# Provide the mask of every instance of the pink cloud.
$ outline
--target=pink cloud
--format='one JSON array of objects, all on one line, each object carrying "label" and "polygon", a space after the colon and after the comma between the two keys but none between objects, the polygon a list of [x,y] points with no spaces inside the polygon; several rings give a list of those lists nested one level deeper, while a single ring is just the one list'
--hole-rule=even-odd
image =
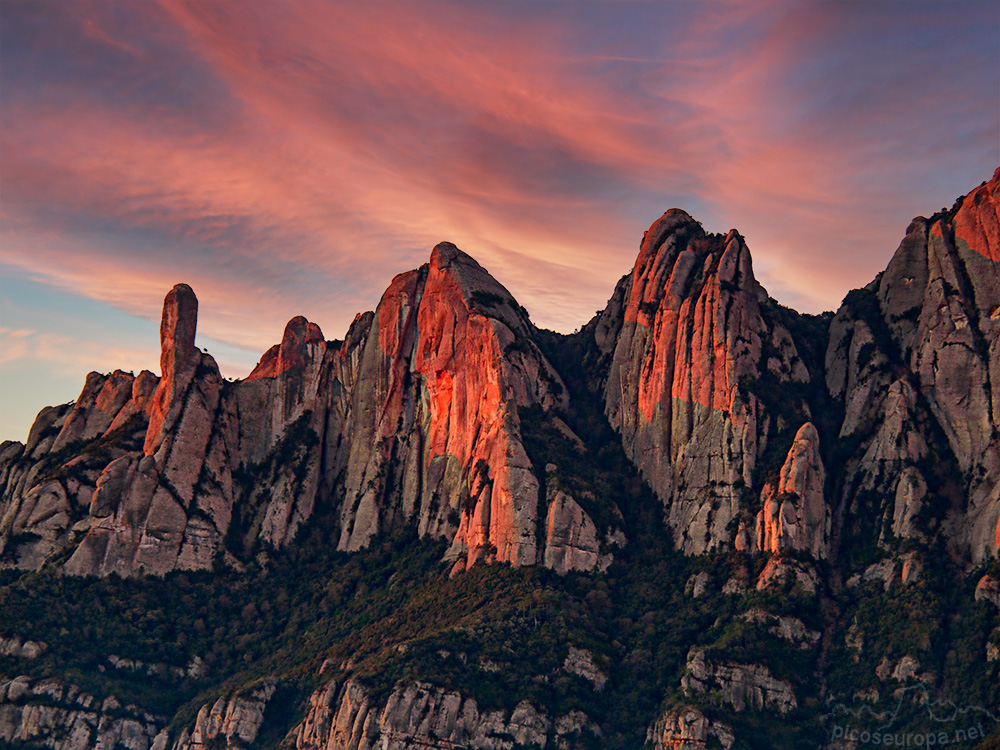
[{"label": "pink cloud", "polygon": [[[600,31],[557,11],[503,17],[489,4],[192,3],[170,0],[156,6],[130,6],[127,24],[101,4],[87,5],[80,28],[88,43],[130,56],[186,93],[185,83],[142,45],[152,27],[176,42],[175,56],[195,64],[221,93],[217,108],[128,107],[105,97],[18,90],[5,107],[3,178],[17,195],[2,206],[5,260],[39,277],[152,318],[164,292],[176,279],[191,282],[203,301],[203,331],[224,341],[262,348],[276,339],[284,320],[301,311],[337,337],[358,309],[372,307],[393,274],[423,262],[432,244],[447,238],[478,257],[545,326],[573,329],[604,304],[619,276],[630,267],[643,229],[663,210],[677,203],[718,232],[735,226],[747,234],[761,279],[784,300],[815,310],[830,306],[885,265],[911,214],[938,208],[911,204],[898,175],[914,175],[891,142],[893,123],[907,123],[909,143],[923,143],[938,134],[935,118],[911,116],[928,106],[926,84],[909,83],[879,107],[854,109],[850,117],[823,109],[822,96],[839,91],[872,92],[809,71],[823,54],[836,61],[836,45],[851,40],[850,19],[833,5],[739,4],[706,7],[662,30],[662,47],[655,47],[656,29],[632,28],[636,41],[583,44]],[[125,236],[105,246],[93,223]],[[128,235],[158,239],[130,251]],[[865,137],[852,137],[850,118]],[[83,43],[73,54],[93,54]]]}]

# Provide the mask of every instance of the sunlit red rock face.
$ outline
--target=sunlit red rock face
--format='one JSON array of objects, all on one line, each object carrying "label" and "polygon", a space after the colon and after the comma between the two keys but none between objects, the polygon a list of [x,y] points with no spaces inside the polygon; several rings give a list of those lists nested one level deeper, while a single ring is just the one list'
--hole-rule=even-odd
[{"label": "sunlit red rock face", "polygon": [[538,403],[551,408],[564,398],[559,377],[531,341],[527,318],[510,295],[470,257],[448,243],[436,246],[428,266],[397,277],[382,298],[362,359],[358,385],[353,396],[353,422],[341,524],[340,548],[356,549],[395,519],[416,517],[420,533],[452,539],[451,557],[469,565],[481,557],[523,565],[537,562],[536,534],[539,487],[520,439],[517,407]]},{"label": "sunlit red rock face", "polygon": [[624,448],[668,508],[668,520],[679,546],[690,554],[732,544],[743,494],[753,486],[756,462],[765,449],[776,415],[768,415],[746,384],[767,374],[778,382],[807,382],[810,377],[786,328],[766,318],[761,307],[769,298],[754,278],[749,253],[739,233],[709,236],[683,210],[670,210],[647,231],[631,275],[621,282],[606,310],[594,324],[595,341],[611,358],[604,391],[609,419],[622,436]]},{"label": "sunlit red rock face", "polygon": [[963,200],[961,208],[957,213],[954,220],[954,231],[957,245],[961,250],[963,242],[971,250],[986,258],[1000,262],[1000,180],[999,168],[991,181],[975,189]]}]

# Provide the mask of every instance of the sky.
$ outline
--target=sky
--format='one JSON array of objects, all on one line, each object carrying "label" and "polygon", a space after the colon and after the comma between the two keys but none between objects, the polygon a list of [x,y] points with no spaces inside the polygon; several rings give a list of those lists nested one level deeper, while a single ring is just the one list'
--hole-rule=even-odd
[{"label": "sky", "polygon": [[668,208],[683,208],[714,233],[736,228],[747,238],[757,277],[774,298],[805,313],[828,310],[884,269],[912,217],[936,212],[990,177],[1000,162],[1000,4],[995,0],[756,0],[752,2],[435,1],[175,0],[0,0],[0,439],[24,440],[37,410],[76,398],[88,371],[158,369],[158,324],[164,294],[177,282],[190,283],[200,300],[198,344],[213,353],[227,377],[244,377],[295,314],[314,320],[329,339],[341,338],[357,312],[373,309],[393,276],[426,262],[434,243],[449,240],[472,255],[512,292],[538,325],[569,333],[603,308],[618,279],[632,267],[644,230]]}]

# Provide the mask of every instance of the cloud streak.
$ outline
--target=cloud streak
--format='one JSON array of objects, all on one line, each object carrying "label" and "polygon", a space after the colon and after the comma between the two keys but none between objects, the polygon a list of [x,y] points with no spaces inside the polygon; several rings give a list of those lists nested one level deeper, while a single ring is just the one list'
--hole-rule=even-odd
[{"label": "cloud streak", "polygon": [[912,214],[934,210],[990,175],[1000,159],[1000,53],[996,39],[1000,13],[993,2],[771,3],[666,3],[254,2],[167,0],[138,4],[5,3],[2,37],[0,257],[20,274],[54,291],[71,290],[148,320],[157,317],[162,295],[176,280],[191,282],[202,300],[202,332],[237,347],[262,349],[279,336],[283,321],[300,312],[319,323],[330,338],[343,334],[356,311],[373,307],[392,275],[425,262],[431,245],[446,238],[473,254],[503,282],[542,325],[568,331],[587,321],[631,264],[643,229],[668,207],[685,208],[714,232],[737,227],[747,236],[759,277],[783,302],[811,311],[834,307],[848,289],[865,283],[884,266]]}]

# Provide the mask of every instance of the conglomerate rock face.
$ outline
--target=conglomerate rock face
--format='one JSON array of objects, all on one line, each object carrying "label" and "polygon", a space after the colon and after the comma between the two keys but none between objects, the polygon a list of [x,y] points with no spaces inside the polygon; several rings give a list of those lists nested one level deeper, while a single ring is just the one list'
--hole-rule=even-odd
[{"label": "conglomerate rock face", "polygon": [[[607,308],[584,329],[600,356],[593,377],[628,454],[663,502],[679,548],[693,554],[724,548],[805,551],[819,558],[831,556],[840,537],[855,534],[859,525],[878,531],[880,543],[944,532],[956,552],[978,562],[1000,545],[1000,436],[997,425],[1000,367],[1000,269],[997,259],[1000,172],[933,220],[915,219],[886,271],[865,288],[850,293],[827,327],[825,358],[807,365],[802,350],[811,346],[754,279],[749,253],[738,234],[708,235],[684,211],[670,210],[645,235],[633,271],[619,283]],[[778,475],[760,464],[791,430],[797,431]],[[837,456],[838,472],[829,481],[823,457]],[[841,410],[844,418],[834,428],[828,415]],[[880,504],[881,519],[867,518],[873,504]],[[818,408],[825,411],[822,429],[812,413]],[[825,386],[832,402],[815,394]]]},{"label": "conglomerate rock face", "polygon": [[169,292],[164,302],[161,329],[161,377],[151,398],[142,452],[129,452],[106,465],[97,479],[90,506],[85,536],[65,566],[69,573],[126,574],[141,570],[160,575],[176,567],[209,567],[214,533],[219,534],[219,519],[190,519],[192,508],[212,505],[212,498],[199,487],[201,474],[215,460],[210,445],[222,392],[222,379],[214,360],[195,347],[198,301],[189,286],[180,283]]},{"label": "conglomerate rock face", "polygon": [[791,685],[772,676],[767,668],[756,664],[713,663],[701,649],[692,649],[688,656],[687,671],[682,681],[682,688],[693,693],[711,693],[713,702],[730,705],[737,712],[748,710],[767,710],[782,714],[786,714],[795,709],[798,703]]},{"label": "conglomerate rock face", "polygon": [[839,437],[862,446],[847,461],[841,501],[848,516],[875,497],[882,498],[881,516],[870,525],[888,527],[896,538],[921,538],[941,527],[955,550],[979,562],[1000,544],[1000,435],[997,422],[1000,393],[1000,243],[996,227],[1000,188],[1000,172],[960,201],[950,212],[914,220],[885,272],[867,288],[849,295],[833,320],[826,358],[827,387],[846,407]]},{"label": "conglomerate rock face", "polygon": [[805,383],[811,379],[788,330],[766,314],[767,295],[754,278],[748,249],[738,232],[709,237],[686,212],[671,209],[647,231],[631,275],[625,279],[593,329],[597,346],[611,356],[603,390],[608,417],[620,434],[627,453],[668,508],[668,521],[681,548],[692,555],[731,545],[741,512],[741,498],[755,484],[755,467],[777,425],[748,384],[766,375],[781,383]]},{"label": "conglomerate rock face", "polygon": [[[519,565],[535,563],[539,557],[535,534],[539,486],[520,439],[517,407],[538,403],[548,408],[561,403],[563,389],[559,376],[530,339],[527,317],[508,293],[470,257],[448,243],[436,246],[428,266],[396,278],[381,300],[362,355],[358,384],[353,395],[353,423],[347,462],[339,548],[355,550],[396,519],[416,517],[419,532],[451,539],[450,557],[469,566],[482,557]],[[396,488],[392,505],[383,501],[391,487]]]},{"label": "conglomerate rock face", "polygon": [[709,742],[714,742],[725,750],[729,750],[736,740],[731,729],[724,724],[712,721],[706,717],[702,711],[693,706],[679,705],[663,713],[648,730],[647,743],[655,750],[698,750],[710,746]]},{"label": "conglomerate rock face", "polygon": [[563,572],[608,564],[610,556],[599,551],[603,535],[579,506],[563,504],[539,518],[540,486],[520,438],[518,407],[536,405],[549,410],[567,405],[562,379],[531,339],[532,325],[508,292],[470,257],[449,244],[440,244],[426,266],[395,278],[375,313],[358,316],[343,342],[326,342],[318,326],[299,316],[288,322],[281,343],[268,350],[245,381],[225,382],[212,358],[195,347],[198,302],[191,288],[178,284],[165,298],[161,328],[161,375],[91,374],[76,404],[41,412],[26,446],[4,444],[3,542],[14,565],[32,569],[63,553],[67,573],[99,575],[209,568],[225,552],[224,539],[246,553],[260,543],[278,548],[291,542],[321,502],[334,509],[337,547],[349,551],[360,549],[377,533],[405,524],[415,524],[420,534],[449,540],[448,558],[460,569],[484,558],[523,566],[542,562]]},{"label": "conglomerate rock face", "polygon": [[171,745],[169,732],[161,731],[154,740],[151,750],[194,750],[203,746],[244,747],[254,744],[264,720],[264,712],[268,702],[275,693],[276,685],[274,681],[265,679],[257,685],[238,691],[234,694],[218,698],[214,703],[203,705],[198,713],[193,727],[184,729]]},{"label": "conglomerate rock face", "polygon": [[[326,341],[318,325],[296,316],[246,379],[227,383],[211,356],[195,347],[198,301],[190,287],[179,283],[165,298],[161,328],[161,374],[90,374],[76,403],[41,411],[26,442],[0,445],[0,561],[30,570],[55,561],[69,573],[107,575],[209,568],[216,562],[290,544],[319,514],[338,550],[357,551],[377,534],[406,525],[449,544],[447,557],[456,572],[482,560],[569,570],[604,568],[623,539],[620,529],[598,528],[582,503],[527,457],[519,409],[540,409],[551,423],[572,407],[564,379],[538,346],[539,334],[515,299],[470,256],[443,242],[423,267],[394,278],[375,312],[358,315],[342,342]],[[837,315],[807,319],[774,303],[754,277],[749,251],[739,233],[708,234],[684,211],[669,210],[646,231],[632,272],[620,281],[606,309],[575,336],[589,354],[559,367],[582,367],[627,455],[662,502],[677,547],[689,555],[728,549],[765,553],[796,552],[827,559],[844,541],[873,533],[878,544],[943,535],[956,553],[978,563],[1000,545],[1000,438],[1000,264],[997,259],[1000,173],[944,213],[913,222],[886,271],[865,288],[849,293]]]},{"label": "conglomerate rock face", "polygon": [[11,746],[46,747],[56,750],[85,750],[96,747],[122,747],[128,750],[150,750],[159,729],[166,721],[161,717],[154,716],[132,705],[124,705],[113,696],[100,699],[74,685],[54,680],[32,680],[24,675],[10,679],[0,678],[0,741]]},{"label": "conglomerate rock face", "polygon": [[582,712],[576,711],[554,719],[540,711],[527,701],[522,701],[511,711],[480,709],[476,700],[456,692],[417,682],[395,689],[381,707],[374,702],[364,688],[351,680],[341,685],[332,681],[310,696],[310,709],[305,719],[294,731],[295,749],[300,750],[403,750],[422,747],[460,747],[472,750],[503,750],[516,747],[561,748],[568,750],[587,746],[580,741],[583,735],[592,740],[601,732]]},{"label": "conglomerate rock face", "polygon": [[762,509],[758,515],[756,529],[756,548],[761,551],[776,552],[783,550],[805,550],[818,559],[826,556],[831,518],[829,507],[824,498],[825,472],[820,453],[818,432],[812,423],[807,423],[798,430],[776,485],[766,484],[762,493]]}]

